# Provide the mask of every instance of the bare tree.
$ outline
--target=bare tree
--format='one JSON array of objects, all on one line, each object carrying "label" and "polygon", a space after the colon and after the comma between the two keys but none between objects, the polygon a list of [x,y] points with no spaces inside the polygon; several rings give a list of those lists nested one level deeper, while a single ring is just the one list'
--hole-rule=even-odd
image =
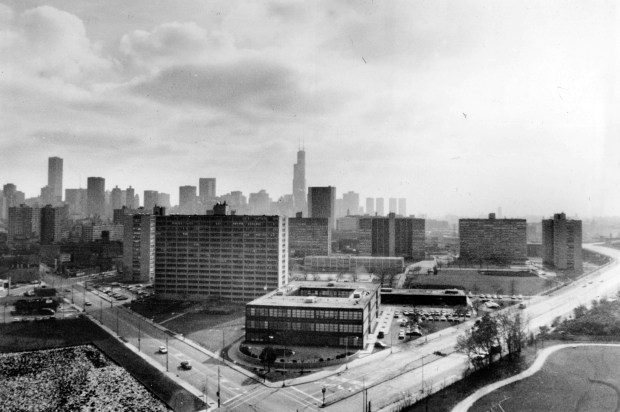
[{"label": "bare tree", "polygon": [[501,339],[506,345],[508,352],[509,358],[513,359],[519,356],[526,339],[526,325],[527,323],[520,313],[508,312],[501,312],[495,315]]}]

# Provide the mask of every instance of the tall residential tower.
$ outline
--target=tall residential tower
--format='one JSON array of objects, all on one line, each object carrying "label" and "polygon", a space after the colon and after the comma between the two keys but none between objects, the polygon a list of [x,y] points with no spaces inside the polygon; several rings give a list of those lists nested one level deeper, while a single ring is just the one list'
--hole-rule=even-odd
[{"label": "tall residential tower", "polygon": [[295,212],[303,212],[304,214],[307,212],[306,193],[305,164],[305,151],[302,149],[297,152],[297,162],[294,166],[293,189],[293,196]]},{"label": "tall residential tower", "polygon": [[49,157],[48,160],[48,187],[52,190],[54,202],[62,202],[63,180],[63,159],[58,157]]}]

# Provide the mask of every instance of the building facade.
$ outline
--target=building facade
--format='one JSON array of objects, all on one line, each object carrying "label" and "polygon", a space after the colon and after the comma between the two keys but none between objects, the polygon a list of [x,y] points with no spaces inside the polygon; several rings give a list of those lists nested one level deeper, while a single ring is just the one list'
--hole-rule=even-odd
[{"label": "building facade", "polygon": [[376,198],[376,207],[375,214],[378,216],[385,216],[384,199],[385,198]]},{"label": "building facade", "polygon": [[64,208],[52,207],[51,205],[47,205],[41,209],[41,244],[49,244],[59,242],[62,236],[62,223],[64,214],[68,209]]},{"label": "building facade", "polygon": [[392,273],[402,273],[404,269],[404,257],[381,257],[365,256],[343,255],[334,255],[332,256],[306,256],[304,259],[304,267],[305,271],[310,272],[345,273],[379,273],[383,272]]},{"label": "building facade", "polygon": [[336,188],[331,186],[326,187],[308,187],[308,215],[312,218],[330,218],[330,227],[335,228],[336,222],[335,218],[336,196]]},{"label": "building facade", "polygon": [[293,183],[293,195],[294,211],[297,212],[307,213],[306,190],[305,167],[305,151],[300,149],[297,153],[297,162],[294,166]]},{"label": "building facade", "polygon": [[542,221],[542,235],[543,263],[562,270],[571,270],[580,273],[583,271],[582,251],[582,222],[579,220],[573,220],[567,219],[564,213],[554,214],[553,219],[547,219]]},{"label": "building facade", "polygon": [[527,224],[525,219],[495,219],[495,213],[490,213],[488,219],[459,219],[459,233],[460,261],[472,263],[521,264],[527,259],[527,237],[526,232]]},{"label": "building facade", "polygon": [[31,207],[22,204],[17,207],[9,207],[8,212],[8,243],[18,246],[31,243],[35,243],[39,242],[40,236],[40,226],[41,220],[40,209]]},{"label": "building facade", "polygon": [[134,214],[128,214],[123,217],[124,221],[123,256],[123,274],[126,281],[137,282],[153,282],[155,271],[155,216],[149,214],[138,213]]},{"label": "building facade", "polygon": [[100,177],[88,177],[87,182],[87,216],[98,216],[102,218],[105,217],[105,179]]},{"label": "building facade", "polygon": [[196,186],[187,185],[179,187],[179,214],[197,214],[197,199]]},{"label": "building facade", "polygon": [[373,198],[366,198],[366,203],[365,214],[370,215],[374,215],[375,213],[375,199]]},{"label": "building facade", "polygon": [[149,211],[154,209],[153,208],[158,204],[159,196],[159,195],[158,191],[152,190],[145,190],[143,199],[144,209],[149,210]]},{"label": "building facade", "polygon": [[156,217],[155,256],[155,294],[165,299],[182,300],[195,300],[218,299],[239,302],[247,302],[269,291],[285,285],[288,281],[288,230],[286,218],[275,216],[219,215],[173,215]]},{"label": "building facade", "polygon": [[378,216],[372,217],[361,216],[359,226],[359,254],[363,256],[373,256],[402,257],[408,260],[423,260],[425,257],[425,223],[424,219],[408,217],[396,217],[395,213],[390,213],[388,217],[382,217]]},{"label": "building facade", "polygon": [[48,160],[48,187],[51,189],[54,203],[59,203],[62,201],[63,189],[63,159],[58,157],[49,157]]},{"label": "building facade", "polygon": [[246,304],[246,341],[287,345],[309,345],[358,348],[364,348],[377,318],[380,302],[379,284],[365,283],[320,282],[293,282],[288,285]]},{"label": "building facade", "polygon": [[300,258],[311,255],[321,255],[326,256],[330,254],[331,248],[331,231],[328,218],[306,218],[299,216],[297,218],[288,218],[289,238],[289,250],[291,258]]}]

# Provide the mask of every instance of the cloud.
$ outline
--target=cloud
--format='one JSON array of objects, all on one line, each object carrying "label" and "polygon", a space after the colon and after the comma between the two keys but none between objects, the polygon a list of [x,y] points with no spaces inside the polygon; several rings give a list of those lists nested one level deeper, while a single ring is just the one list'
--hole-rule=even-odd
[{"label": "cloud", "polygon": [[92,43],[88,38],[85,27],[81,19],[70,13],[48,6],[43,6],[27,10],[15,18],[11,18],[11,13],[0,10],[0,15],[4,21],[10,20],[9,28],[4,31],[0,45],[3,56],[2,66],[22,76],[28,75],[46,78],[60,78],[66,81],[75,82],[84,80],[109,69],[112,65],[111,61],[101,56],[98,46]]},{"label": "cloud", "polygon": [[138,82],[130,87],[133,92],[145,97],[168,103],[183,103],[208,107],[216,111],[223,111],[251,118],[255,116],[293,114],[310,112],[318,110],[312,98],[301,86],[300,81],[294,72],[283,65],[254,59],[247,59],[239,61],[215,65],[184,65],[167,68],[148,79]]},{"label": "cloud", "polygon": [[132,64],[153,67],[160,67],[173,64],[198,62],[208,60],[217,60],[220,55],[226,54],[235,47],[232,37],[221,32],[208,32],[193,22],[180,23],[175,21],[156,26],[152,31],[136,30],[123,36],[120,43],[120,51],[125,60]]}]

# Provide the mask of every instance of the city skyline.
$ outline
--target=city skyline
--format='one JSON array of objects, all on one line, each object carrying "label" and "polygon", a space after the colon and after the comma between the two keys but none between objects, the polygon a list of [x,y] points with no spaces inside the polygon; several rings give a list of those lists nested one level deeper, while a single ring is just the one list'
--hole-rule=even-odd
[{"label": "city skyline", "polygon": [[559,2],[531,3],[511,2],[490,6],[488,2],[353,4],[335,2],[289,3],[185,2],[166,7],[141,1],[126,3],[69,2],[60,0],[43,7],[41,1],[8,1],[0,6],[4,80],[0,88],[6,122],[0,136],[0,150],[7,155],[0,166],[3,183],[14,183],[31,198],[46,185],[46,163],[49,156],[64,158],[63,188],[86,188],[86,177],[100,176],[106,179],[106,188],[133,186],[139,194],[151,189],[172,194],[174,204],[180,186],[197,186],[200,176],[216,176],[220,194],[236,190],[251,193],[263,189],[277,197],[291,193],[292,165],[301,140],[306,148],[306,186],[335,186],[339,195],[352,190],[364,197],[406,198],[408,214],[479,216],[502,205],[505,216],[550,215],[559,210],[582,217],[620,215],[620,148],[616,72],[618,68],[618,8],[614,5],[582,5]]}]

